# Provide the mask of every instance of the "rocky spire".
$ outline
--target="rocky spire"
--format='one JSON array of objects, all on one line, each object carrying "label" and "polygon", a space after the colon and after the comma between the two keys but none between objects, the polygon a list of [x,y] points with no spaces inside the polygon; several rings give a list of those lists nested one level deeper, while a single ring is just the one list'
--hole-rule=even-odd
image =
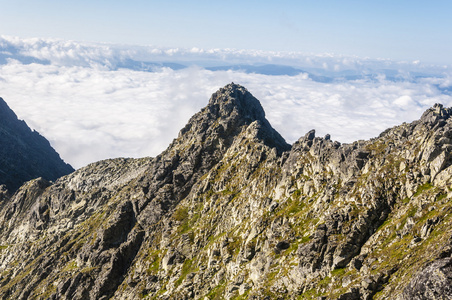
[{"label": "rocky spire", "polygon": [[246,121],[251,122],[256,120],[263,121],[265,120],[265,113],[259,101],[244,87],[237,84],[231,83],[220,89],[212,95],[207,106],[212,113],[218,118],[225,117],[230,117],[236,115],[241,117]]},{"label": "rocky spire", "polygon": [[230,145],[233,139],[244,129],[254,122],[257,122],[255,133],[256,137],[262,140],[269,146],[277,148],[278,154],[290,149],[290,147],[276,130],[275,131],[265,117],[265,113],[259,101],[244,87],[237,84],[231,83],[220,89],[212,95],[207,106],[191,118],[186,126],[180,131],[179,138],[187,134],[194,134],[198,136],[197,140],[205,138],[209,139],[213,137],[221,139],[223,145]]}]

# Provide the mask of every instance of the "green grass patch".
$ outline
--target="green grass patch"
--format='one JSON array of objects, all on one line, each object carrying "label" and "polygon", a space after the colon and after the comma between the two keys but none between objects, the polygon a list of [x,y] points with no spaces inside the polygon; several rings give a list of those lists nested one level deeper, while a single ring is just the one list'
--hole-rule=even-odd
[{"label": "green grass patch", "polygon": [[194,259],[188,259],[184,261],[181,271],[181,274],[177,281],[175,283],[175,287],[178,287],[182,282],[188,274],[196,270],[193,265],[194,261]]},{"label": "green grass patch", "polygon": [[237,255],[240,250],[240,246],[242,241],[240,238],[236,237],[234,237],[232,242],[229,242],[227,246],[227,250],[230,255]]},{"label": "green grass patch", "polygon": [[314,299],[318,299],[319,294],[316,289],[310,289],[301,294],[296,298],[299,300]]},{"label": "green grass patch", "polygon": [[447,194],[445,193],[441,193],[437,195],[436,200],[436,201],[440,201],[446,198],[447,196]]},{"label": "green grass patch", "polygon": [[292,195],[293,199],[296,200],[297,200],[301,197],[302,193],[300,189],[297,189]]},{"label": "green grass patch", "polygon": [[342,276],[346,273],[346,269],[344,268],[338,268],[340,269],[336,269],[332,271],[331,272],[331,276],[334,277],[338,277]]},{"label": "green grass patch", "polygon": [[181,222],[187,219],[188,217],[188,207],[179,206],[173,214],[173,218],[177,221]]},{"label": "green grass patch", "polygon": [[223,295],[226,287],[226,285],[224,281],[221,281],[220,284],[215,287],[211,290],[210,290],[208,294],[207,294],[204,296],[211,300],[220,300],[224,299]]},{"label": "green grass patch", "polygon": [[413,217],[416,213],[418,208],[415,206],[413,206],[409,211],[408,209],[407,216],[408,217]]},{"label": "green grass patch", "polygon": [[288,249],[284,250],[283,254],[285,255],[289,255],[291,253],[295,253],[298,249],[298,244],[300,243],[296,242],[292,242],[291,241],[290,246]]},{"label": "green grass patch", "polygon": [[175,213],[173,214],[173,218],[175,215],[175,219],[181,222],[181,223],[177,229],[177,232],[180,234],[186,233],[190,231],[193,227],[200,217],[200,213],[193,213],[191,217],[189,215],[189,209],[185,207],[182,207],[177,209]]},{"label": "green grass patch", "polygon": [[304,203],[300,203],[299,201],[293,201],[286,210],[286,213],[290,215],[293,215],[298,213],[303,210],[304,206],[305,207]]},{"label": "green grass patch", "polygon": [[417,197],[418,196],[425,191],[426,191],[432,188],[434,186],[430,183],[428,182],[426,183],[425,183],[419,186],[416,191],[414,195],[414,197]]},{"label": "green grass patch", "polygon": [[392,220],[393,219],[388,216],[384,222],[377,228],[376,232],[377,232],[386,226],[391,223]]},{"label": "green grass patch", "polygon": [[310,236],[306,235],[308,236],[303,236],[300,241],[300,243],[306,243],[310,241],[311,240]]},{"label": "green grass patch", "polygon": [[147,274],[149,275],[157,273],[159,269],[160,264],[160,260],[159,253],[160,252],[156,251],[155,252],[151,254],[150,259],[151,262],[147,270]]}]

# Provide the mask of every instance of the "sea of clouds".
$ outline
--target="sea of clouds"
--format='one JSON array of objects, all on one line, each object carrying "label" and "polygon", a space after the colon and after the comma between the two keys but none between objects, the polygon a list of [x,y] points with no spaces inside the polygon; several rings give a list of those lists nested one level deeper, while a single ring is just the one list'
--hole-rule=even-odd
[{"label": "sea of clouds", "polygon": [[243,85],[262,103],[269,121],[290,144],[313,128],[319,137],[330,133],[334,141],[347,142],[374,137],[389,127],[418,119],[424,110],[436,103],[452,106],[452,66],[427,65],[420,62],[396,62],[384,59],[374,59],[322,54],[318,55],[287,52],[273,52],[226,49],[175,49],[155,47],[81,43],[72,41],[41,39],[24,39],[1,36],[0,41],[0,95],[21,119],[48,139],[64,160],[77,168],[102,159],[117,157],[134,157],[155,156],[165,149],[192,115],[206,105],[211,94],[231,81]]}]

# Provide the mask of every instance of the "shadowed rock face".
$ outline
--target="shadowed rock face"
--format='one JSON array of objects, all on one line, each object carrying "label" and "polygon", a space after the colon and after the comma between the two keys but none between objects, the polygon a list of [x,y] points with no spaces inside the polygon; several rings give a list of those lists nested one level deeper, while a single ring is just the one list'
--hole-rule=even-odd
[{"label": "shadowed rock face", "polygon": [[409,284],[404,290],[401,299],[450,299],[452,294],[452,257],[446,257],[448,258],[439,259],[429,264],[417,274],[414,277]]},{"label": "shadowed rock face", "polygon": [[155,158],[105,160],[80,169],[51,183],[41,178],[27,182],[5,203],[0,212],[0,298],[35,299],[307,299],[411,299],[450,298],[450,259],[452,251],[452,156],[452,122],[449,109],[436,105],[425,112],[420,120],[388,129],[375,139],[347,144],[332,141],[330,135],[319,139],[312,130],[291,146],[271,127],[259,102],[242,86],[229,84],[212,95],[208,105],[192,117],[168,148]]},{"label": "shadowed rock face", "polygon": [[6,186],[8,190],[12,193],[20,187],[25,182],[32,179],[42,177],[48,180],[55,180],[74,171],[71,166],[63,162],[59,156],[51,146],[48,141],[37,132],[30,129],[24,121],[20,121],[12,110],[11,110],[1,97],[0,99],[0,183]]}]

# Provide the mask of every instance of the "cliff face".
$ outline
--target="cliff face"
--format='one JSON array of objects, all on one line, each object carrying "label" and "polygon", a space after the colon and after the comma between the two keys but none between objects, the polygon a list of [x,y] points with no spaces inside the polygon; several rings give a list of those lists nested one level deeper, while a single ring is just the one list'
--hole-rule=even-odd
[{"label": "cliff face", "polygon": [[30,129],[24,121],[20,121],[12,110],[11,110],[1,97],[0,100],[0,185],[5,185],[11,194],[15,191],[25,182],[38,177],[42,177],[48,180],[55,180],[74,171],[71,166],[63,162],[59,156],[51,146],[48,141],[37,132]]},{"label": "cliff face", "polygon": [[155,158],[107,160],[92,164],[58,180],[53,185],[40,178],[22,186],[5,204],[0,213],[0,298],[26,299],[297,299],[448,299],[452,297],[451,285],[452,223],[451,188],[452,110],[437,105],[426,111],[420,120],[388,129],[377,138],[343,145],[326,138],[317,138],[312,130],[291,146],[271,127],[259,102],[243,87],[231,83],[213,94],[207,106],[191,118],[167,150]]}]

